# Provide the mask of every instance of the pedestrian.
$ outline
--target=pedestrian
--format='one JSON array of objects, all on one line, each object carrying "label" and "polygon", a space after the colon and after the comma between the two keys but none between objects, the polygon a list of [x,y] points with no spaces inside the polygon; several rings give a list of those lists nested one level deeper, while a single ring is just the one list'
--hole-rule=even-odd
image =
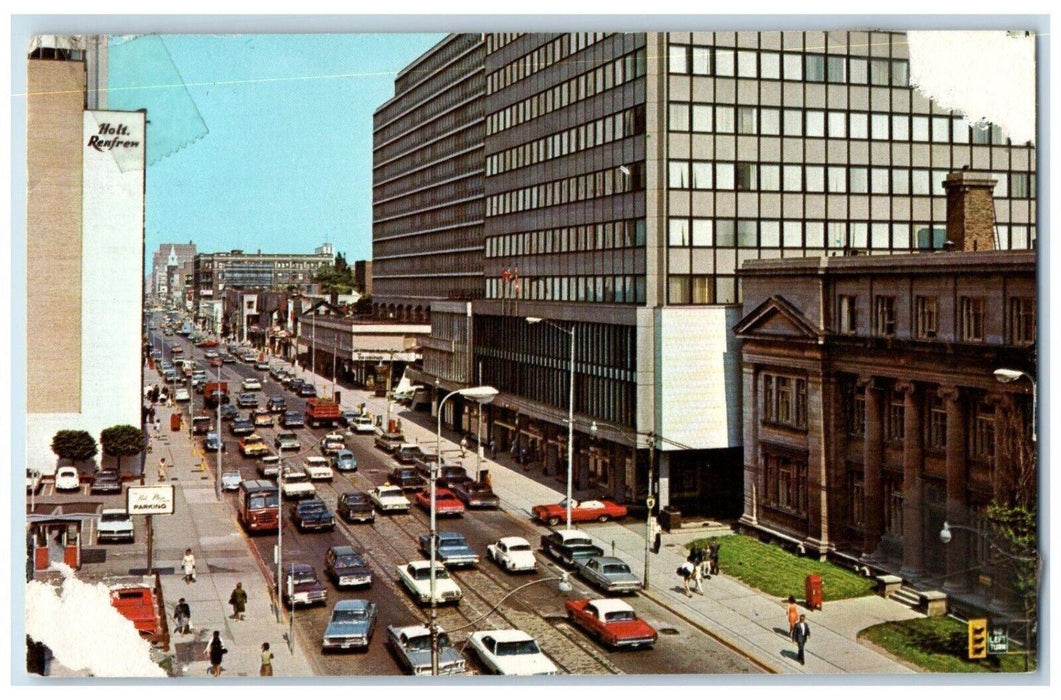
[{"label": "pedestrian", "polygon": [[210,641],[204,651],[204,654],[209,658],[211,666],[210,671],[212,676],[219,677],[221,673],[221,666],[223,655],[227,653],[227,649],[220,636],[220,632],[215,630]]},{"label": "pedestrian", "polygon": [[187,548],[181,563],[184,574],[184,579],[187,585],[196,581],[196,562],[195,557],[192,552],[191,548]]},{"label": "pedestrian", "polygon": [[691,598],[692,594],[690,590],[690,585],[693,574],[694,566],[691,562],[687,561],[680,566],[677,571],[678,575],[682,577],[685,595]]},{"label": "pedestrian", "polygon": [[239,620],[243,620],[247,601],[247,596],[241,582],[237,582],[235,589],[231,593],[229,602],[233,609],[232,619]]},{"label": "pedestrian", "polygon": [[461,438],[463,439],[460,441],[461,459],[465,458],[468,445],[468,441],[466,436]]},{"label": "pedestrian", "polygon": [[710,542],[708,554],[709,568],[709,574],[718,575],[719,571],[718,563],[720,547],[720,542],[717,538]]},{"label": "pedestrian", "polygon": [[496,460],[497,455],[496,442],[495,440],[491,439],[489,445],[491,453],[491,459]]},{"label": "pedestrian", "polygon": [[650,532],[652,539],[652,549],[655,554],[659,553],[661,546],[661,527],[657,517],[652,517],[650,521]]},{"label": "pedestrian", "polygon": [[165,457],[161,457],[158,464],[157,471],[159,481],[165,481],[167,477],[166,464]]},{"label": "pedestrian", "polygon": [[702,583],[707,564],[705,560],[697,564],[693,564],[692,583],[695,587],[697,593],[704,595],[703,587]]},{"label": "pedestrian", "polygon": [[190,607],[184,598],[180,598],[174,610],[174,618],[176,622],[176,627],[180,634],[184,635],[189,633],[191,629],[191,614]]},{"label": "pedestrian", "polygon": [[804,648],[806,643],[810,636],[810,631],[809,626],[805,619],[805,615],[801,614],[797,623],[794,628],[793,633],[794,638],[798,646],[798,661],[805,666],[805,661]]},{"label": "pedestrian", "polygon": [[795,597],[790,595],[788,599],[787,610],[787,614],[789,625],[790,637],[793,641],[795,640],[794,631],[799,618],[799,614]]},{"label": "pedestrian", "polygon": [[266,642],[261,645],[261,659],[260,676],[273,676],[272,659],[273,661],[274,656],[270,649],[270,644]]}]

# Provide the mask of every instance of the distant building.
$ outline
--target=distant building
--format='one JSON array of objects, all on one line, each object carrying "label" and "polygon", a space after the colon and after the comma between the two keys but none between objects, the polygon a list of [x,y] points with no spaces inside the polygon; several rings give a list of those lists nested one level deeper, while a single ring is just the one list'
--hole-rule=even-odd
[{"label": "distant building", "polygon": [[314,255],[324,255],[329,256],[334,258],[334,246],[330,243],[325,243],[319,246],[314,249]]},{"label": "distant building", "polygon": [[354,267],[354,288],[363,296],[372,296],[373,292],[373,260],[360,260],[355,262]]},{"label": "distant building", "polygon": [[193,271],[193,265],[196,252],[196,247],[194,243],[190,242],[185,244],[175,243],[162,243],[152,257],[151,286],[150,293],[161,299],[184,301],[185,291],[190,291],[186,284],[186,276]]}]

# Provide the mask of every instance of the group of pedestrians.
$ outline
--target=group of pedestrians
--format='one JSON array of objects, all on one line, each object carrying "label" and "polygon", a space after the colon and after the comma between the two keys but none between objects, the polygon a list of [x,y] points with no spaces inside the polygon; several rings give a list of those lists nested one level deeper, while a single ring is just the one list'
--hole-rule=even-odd
[{"label": "group of pedestrians", "polygon": [[[685,595],[692,598],[693,590],[703,596],[703,580],[719,574],[718,560],[720,545],[719,540],[712,540],[706,550],[698,546],[694,546],[690,551],[687,559],[677,571],[678,575],[682,577]],[[657,534],[655,548],[657,552],[659,547]]]}]

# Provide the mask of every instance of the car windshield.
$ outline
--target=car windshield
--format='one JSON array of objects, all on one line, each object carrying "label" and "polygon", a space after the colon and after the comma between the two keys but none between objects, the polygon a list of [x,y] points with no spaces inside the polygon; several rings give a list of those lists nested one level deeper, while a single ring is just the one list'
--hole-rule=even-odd
[{"label": "car windshield", "polygon": [[365,497],[361,494],[348,494],[344,496],[344,501],[347,505],[351,505],[364,504],[366,501]]},{"label": "car windshield", "polygon": [[[429,634],[422,635],[408,638],[406,645],[409,651],[418,652],[430,651],[431,647],[431,639]],[[451,645],[447,633],[441,632],[437,636],[439,648],[450,647]]]},{"label": "car windshield", "polygon": [[128,519],[128,515],[124,513],[104,513],[101,518],[102,521],[109,522],[116,522],[124,521]]},{"label": "car windshield", "polygon": [[296,570],[293,575],[293,580],[295,584],[312,583],[317,581],[316,577],[312,570],[307,569],[305,570]]},{"label": "car windshield", "polygon": [[630,573],[630,568],[625,564],[608,564],[603,567],[603,572],[607,574],[613,574]]},{"label": "car windshield", "polygon": [[278,494],[273,493],[271,494],[259,494],[253,495],[249,498],[248,505],[249,509],[258,509],[270,507],[278,507],[279,503],[279,498]]},{"label": "car windshield", "polygon": [[367,609],[357,609],[353,610],[336,610],[333,614],[332,620],[335,622],[353,622],[362,621],[368,619],[368,613]]},{"label": "car windshield", "polygon": [[[421,568],[417,568],[413,570],[416,580],[430,580],[430,567],[425,566]],[[436,568],[436,579],[449,579],[448,573],[441,565]]]},{"label": "car windshield", "polygon": [[633,611],[622,610],[618,611],[607,612],[605,615],[606,622],[628,621],[632,621],[636,619]]},{"label": "car windshield", "polygon": [[496,656],[504,656],[530,654],[536,654],[540,653],[540,649],[534,640],[520,640],[522,641],[498,642],[495,650]]},{"label": "car windshield", "polygon": [[365,566],[365,561],[358,555],[348,555],[346,556],[338,557],[335,562],[335,566],[340,567],[356,567]]}]

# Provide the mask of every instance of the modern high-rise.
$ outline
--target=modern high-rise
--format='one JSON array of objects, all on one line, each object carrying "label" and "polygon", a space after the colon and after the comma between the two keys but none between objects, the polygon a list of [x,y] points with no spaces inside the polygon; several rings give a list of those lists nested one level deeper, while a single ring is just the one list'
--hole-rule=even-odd
[{"label": "modern high-rise", "polygon": [[[975,128],[910,88],[906,35],[899,32],[766,32],[491,34],[484,37],[482,298],[470,304],[472,347],[467,372],[502,391],[490,409],[489,434],[497,446],[558,475],[566,469],[570,332],[575,336],[575,484],[627,502],[646,496],[649,445],[654,449],[660,504],[699,514],[740,515],[743,447],[739,343],[731,330],[741,317],[738,268],[749,259],[925,252],[945,247],[946,206],[942,182],[947,173],[967,166],[996,178],[994,247],[1004,249],[1035,246],[1035,150],[1028,144],[1011,144],[998,127]],[[412,235],[388,254],[423,266],[422,236]],[[415,285],[394,305],[417,304]],[[425,349],[425,379],[442,374],[428,365]],[[447,418],[456,428],[468,428],[462,418]],[[527,324],[527,317],[540,317],[552,323]]]}]

